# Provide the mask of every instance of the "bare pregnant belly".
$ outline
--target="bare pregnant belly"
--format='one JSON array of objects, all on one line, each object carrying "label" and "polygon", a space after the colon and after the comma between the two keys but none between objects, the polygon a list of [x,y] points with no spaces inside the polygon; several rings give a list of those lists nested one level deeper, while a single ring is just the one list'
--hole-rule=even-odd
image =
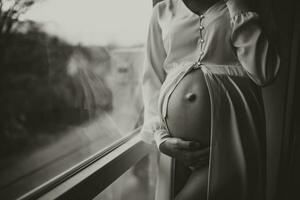
[{"label": "bare pregnant belly", "polygon": [[185,76],[180,82],[175,89],[171,95],[169,99],[168,105],[166,122],[171,135],[177,137],[187,140],[198,141],[205,146],[209,145],[210,138],[211,120],[210,99],[208,90],[203,73],[201,69],[196,69],[185,75]]}]

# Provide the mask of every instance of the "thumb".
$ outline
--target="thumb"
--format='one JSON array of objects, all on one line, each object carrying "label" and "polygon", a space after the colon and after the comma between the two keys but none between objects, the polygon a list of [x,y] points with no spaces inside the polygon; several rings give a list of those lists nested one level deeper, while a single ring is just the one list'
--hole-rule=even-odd
[{"label": "thumb", "polygon": [[172,142],[175,146],[175,148],[185,150],[192,150],[201,148],[201,144],[199,142],[191,141],[186,141],[179,138],[173,138],[173,141]]}]

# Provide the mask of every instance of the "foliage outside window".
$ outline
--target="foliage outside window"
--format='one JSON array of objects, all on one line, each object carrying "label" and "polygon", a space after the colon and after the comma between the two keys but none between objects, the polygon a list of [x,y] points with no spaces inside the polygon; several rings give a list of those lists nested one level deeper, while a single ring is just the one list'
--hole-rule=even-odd
[{"label": "foliage outside window", "polygon": [[[126,44],[114,39],[107,39],[107,24],[116,26],[112,30],[119,33],[118,27],[121,23],[122,13],[114,12],[104,20],[100,12],[113,8],[108,0],[76,0],[72,1],[68,0],[0,0],[0,95],[0,196],[14,198],[40,185],[110,145],[128,134],[141,123],[142,104],[141,100],[140,77],[144,56],[144,40],[135,40],[134,34],[139,34],[145,37],[147,32],[146,27],[140,27],[140,31],[129,32],[135,23],[134,18],[141,20],[137,16],[128,18],[128,30],[124,30],[124,35],[129,38]],[[41,15],[45,18],[47,12],[55,13],[56,18],[61,17],[61,21],[68,27],[81,22],[74,16],[68,16],[68,12],[82,16],[83,24],[90,24],[90,27],[77,27],[77,38],[63,33],[69,31],[56,21],[38,20]],[[146,15],[144,24],[147,24],[151,13],[151,2],[143,6],[144,2],[136,1],[127,1],[127,13],[131,12],[137,14]],[[96,27],[103,27],[103,34]],[[140,6],[139,10],[132,5]],[[97,6],[101,11],[97,12]],[[125,5],[123,1],[119,3]]]}]

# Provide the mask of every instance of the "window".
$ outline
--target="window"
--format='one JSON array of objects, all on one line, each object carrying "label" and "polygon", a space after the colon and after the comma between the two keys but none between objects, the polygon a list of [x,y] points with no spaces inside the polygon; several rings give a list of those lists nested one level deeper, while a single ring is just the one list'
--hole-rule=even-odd
[{"label": "window", "polygon": [[94,198],[94,200],[141,200],[141,199],[146,200],[154,200],[155,194],[157,168],[156,165],[156,154],[152,153],[145,157],[132,167],[125,173],[115,181],[107,188]]},{"label": "window", "polygon": [[70,176],[95,159],[101,157],[129,139],[136,133],[142,119],[142,108],[140,78],[144,55],[144,44],[147,32],[147,26],[151,12],[151,1],[132,0],[128,1],[90,0],[46,0],[42,1],[26,0],[0,0],[0,65],[1,69],[0,82],[0,198],[13,199],[20,197],[36,188],[50,183],[57,184]]}]

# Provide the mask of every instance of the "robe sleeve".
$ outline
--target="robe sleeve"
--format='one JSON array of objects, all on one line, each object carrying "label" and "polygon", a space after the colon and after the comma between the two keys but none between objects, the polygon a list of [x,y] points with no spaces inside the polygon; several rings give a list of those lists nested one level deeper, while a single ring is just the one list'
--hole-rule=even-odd
[{"label": "robe sleeve", "polygon": [[162,143],[169,137],[167,130],[158,111],[158,100],[161,86],[166,76],[163,66],[166,56],[166,52],[163,45],[162,32],[160,26],[158,22],[158,9],[156,5],[153,9],[153,14],[151,18],[148,33],[148,37],[147,41],[146,50],[145,60],[142,78],[142,88],[144,107],[144,122],[141,133],[142,140],[148,143],[152,143],[154,140],[158,147]]},{"label": "robe sleeve", "polygon": [[280,63],[280,59],[277,50],[267,37],[261,26],[258,14],[254,12],[249,11],[245,5],[244,6],[242,0],[230,0],[226,3],[231,17],[232,33],[231,38],[232,40],[232,44],[236,50],[236,53],[239,61],[244,68],[247,72],[249,76],[257,85],[264,86],[269,84],[276,76],[278,72]]}]

